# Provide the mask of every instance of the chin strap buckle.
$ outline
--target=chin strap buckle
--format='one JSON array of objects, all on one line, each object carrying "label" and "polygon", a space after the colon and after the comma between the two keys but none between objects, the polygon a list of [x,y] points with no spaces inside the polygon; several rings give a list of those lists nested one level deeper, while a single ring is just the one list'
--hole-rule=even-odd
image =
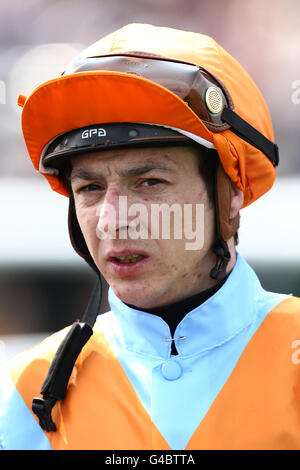
[{"label": "chin strap buckle", "polygon": [[56,426],[52,419],[51,414],[52,409],[57,401],[55,398],[34,398],[32,404],[32,409],[39,419],[39,423],[43,430],[48,431],[46,432],[56,431]]},{"label": "chin strap buckle", "polygon": [[217,260],[215,265],[212,269],[210,273],[210,276],[214,279],[218,280],[219,281],[223,280],[227,275],[226,269],[231,257],[227,244],[224,240],[220,239],[219,240],[215,245],[213,248],[214,253],[216,254]]}]

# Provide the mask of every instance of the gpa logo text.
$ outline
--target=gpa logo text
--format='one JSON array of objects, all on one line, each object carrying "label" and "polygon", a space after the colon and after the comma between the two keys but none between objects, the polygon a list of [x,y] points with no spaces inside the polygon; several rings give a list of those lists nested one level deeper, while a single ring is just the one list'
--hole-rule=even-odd
[{"label": "gpa logo text", "polygon": [[96,136],[101,137],[106,136],[106,130],[102,128],[95,128],[93,129],[88,129],[82,132],[82,136],[81,137],[82,139],[91,138],[92,136]]}]

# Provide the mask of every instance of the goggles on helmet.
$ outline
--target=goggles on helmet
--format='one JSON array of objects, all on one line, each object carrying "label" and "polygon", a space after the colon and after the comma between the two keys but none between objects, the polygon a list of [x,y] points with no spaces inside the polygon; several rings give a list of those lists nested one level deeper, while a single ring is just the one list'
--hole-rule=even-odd
[{"label": "goggles on helmet", "polygon": [[191,63],[143,53],[130,52],[126,53],[111,54],[85,58],[73,62],[62,75],[88,71],[114,71],[136,75],[154,82],[166,88],[185,101],[206,126],[210,130],[214,132],[221,132],[229,129],[247,142],[260,150],[270,159],[274,166],[278,166],[279,158],[277,145],[268,139],[261,133],[234,112],[234,104],[229,92],[223,83],[211,73],[201,67]]}]

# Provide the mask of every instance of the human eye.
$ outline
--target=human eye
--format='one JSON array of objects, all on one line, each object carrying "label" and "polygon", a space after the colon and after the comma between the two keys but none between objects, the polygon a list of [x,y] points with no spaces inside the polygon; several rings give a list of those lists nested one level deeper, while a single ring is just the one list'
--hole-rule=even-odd
[{"label": "human eye", "polygon": [[89,184],[81,186],[79,186],[76,190],[77,193],[80,194],[86,194],[99,191],[103,191],[104,189],[105,188],[101,185],[97,183],[89,183]]},{"label": "human eye", "polygon": [[159,185],[164,183],[164,181],[160,179],[156,178],[146,178],[148,179],[143,179],[140,183],[141,186],[146,187],[150,187]]}]

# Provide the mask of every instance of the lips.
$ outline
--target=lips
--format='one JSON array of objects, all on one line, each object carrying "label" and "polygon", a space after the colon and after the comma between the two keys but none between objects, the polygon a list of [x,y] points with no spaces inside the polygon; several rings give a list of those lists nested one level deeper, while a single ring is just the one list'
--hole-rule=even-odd
[{"label": "lips", "polygon": [[122,263],[130,263],[138,261],[143,258],[143,255],[137,254],[133,254],[131,255],[119,257],[115,257],[114,259]]},{"label": "lips", "polygon": [[115,261],[128,262],[132,261],[134,262],[140,260],[140,259],[148,257],[147,253],[144,252],[139,250],[132,250],[124,249],[126,250],[118,251],[110,251],[106,256],[106,260],[109,261]]},{"label": "lips", "polygon": [[121,251],[111,251],[107,253],[106,258],[107,264],[112,273],[118,276],[128,276],[138,274],[145,266],[149,262],[150,258],[148,254],[140,250],[129,249],[125,249]]}]

